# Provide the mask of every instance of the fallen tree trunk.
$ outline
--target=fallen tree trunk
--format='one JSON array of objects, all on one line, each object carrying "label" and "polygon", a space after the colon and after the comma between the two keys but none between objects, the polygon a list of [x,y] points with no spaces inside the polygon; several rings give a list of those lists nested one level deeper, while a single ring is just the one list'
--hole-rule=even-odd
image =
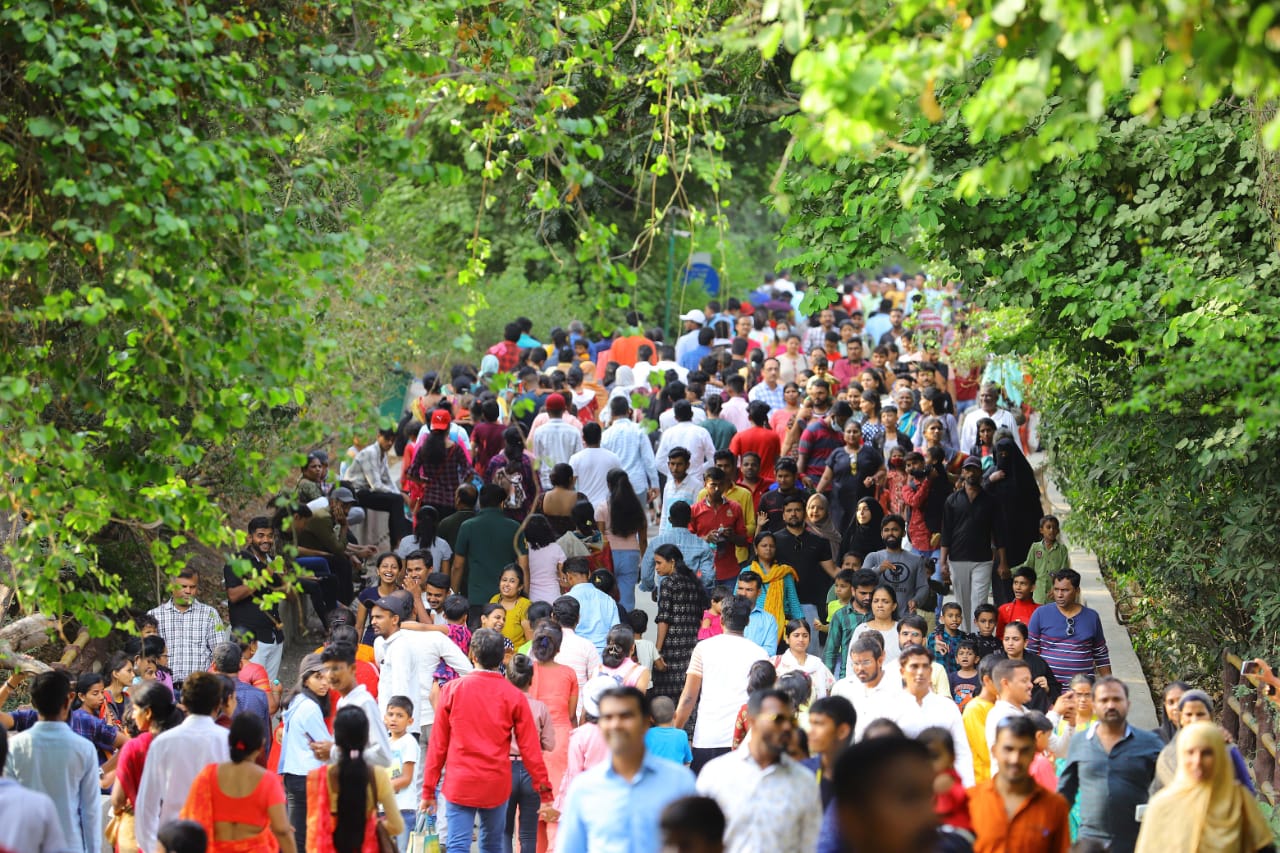
[{"label": "fallen tree trunk", "polygon": [[57,622],[41,614],[33,614],[0,628],[0,668],[31,673],[49,672],[50,666],[24,653],[25,650],[38,647],[47,643],[58,628]]}]

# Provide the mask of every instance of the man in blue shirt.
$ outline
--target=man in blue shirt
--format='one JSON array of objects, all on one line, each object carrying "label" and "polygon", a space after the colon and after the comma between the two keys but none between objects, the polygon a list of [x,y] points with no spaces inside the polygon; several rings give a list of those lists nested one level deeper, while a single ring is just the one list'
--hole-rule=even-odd
[{"label": "man in blue shirt", "polygon": [[610,629],[619,622],[618,604],[608,595],[590,583],[590,566],[586,557],[571,557],[564,562],[563,570],[570,585],[567,595],[578,601],[580,606],[580,618],[575,630],[576,634],[593,643],[598,651],[602,651]]},{"label": "man in blue shirt", "polygon": [[270,731],[271,714],[266,693],[260,689],[239,679],[242,661],[239,645],[235,643],[222,643],[215,647],[213,654],[213,672],[235,680],[235,685],[237,704],[237,713],[250,713],[257,717],[264,725],[264,731]]},{"label": "man in blue shirt", "polygon": [[689,528],[692,519],[691,504],[684,501],[675,501],[668,511],[669,529],[650,538],[641,561],[639,588],[643,591],[654,591],[660,588],[662,578],[655,575],[654,555],[658,546],[671,543],[680,549],[686,563],[709,589],[715,584],[714,559],[716,548],[692,532]]},{"label": "man in blue shirt", "polygon": [[659,817],[665,806],[672,801],[695,793],[694,775],[689,769],[648,753],[644,747],[650,709],[646,695],[632,687],[616,687],[605,691],[599,698],[599,728],[610,749],[611,758],[585,771],[574,780],[566,793],[564,811],[560,817],[557,845],[559,853],[657,853],[661,848]]},{"label": "man in blue shirt", "polygon": [[779,627],[774,616],[764,609],[763,578],[757,573],[751,570],[745,570],[737,577],[736,594],[745,597],[751,601],[753,605],[748,625],[743,635],[759,645],[771,656],[776,654],[779,641]]}]

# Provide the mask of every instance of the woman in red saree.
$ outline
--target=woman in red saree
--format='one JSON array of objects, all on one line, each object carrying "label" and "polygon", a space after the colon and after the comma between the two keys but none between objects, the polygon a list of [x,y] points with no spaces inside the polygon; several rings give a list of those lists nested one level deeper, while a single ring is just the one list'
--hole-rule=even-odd
[{"label": "woman in red saree", "polygon": [[355,706],[339,709],[334,721],[333,734],[338,762],[311,771],[307,778],[307,821],[308,853],[380,853],[376,832],[379,821],[377,810],[380,804],[385,812],[384,827],[393,839],[403,831],[404,824],[386,768],[367,764],[361,755],[369,737],[369,722],[363,711]]},{"label": "woman in red saree", "polygon": [[284,789],[280,777],[259,767],[257,760],[265,745],[266,733],[261,720],[244,712],[233,719],[228,734],[231,762],[206,765],[194,781],[179,817],[198,823],[204,828],[208,842],[208,853],[297,853],[293,832],[286,813]]}]

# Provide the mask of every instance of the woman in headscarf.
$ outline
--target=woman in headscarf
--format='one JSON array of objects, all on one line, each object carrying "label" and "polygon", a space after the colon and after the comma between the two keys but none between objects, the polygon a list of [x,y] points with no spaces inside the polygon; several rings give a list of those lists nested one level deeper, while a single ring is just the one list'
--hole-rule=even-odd
[{"label": "woman in headscarf", "polygon": [[841,544],[841,556],[852,553],[859,567],[866,555],[885,548],[880,529],[884,514],[883,506],[873,497],[864,497],[858,502],[854,515],[845,531]]},{"label": "woman in headscarf", "polygon": [[[1188,726],[1201,722],[1212,722],[1214,714],[1213,700],[1204,692],[1199,690],[1185,690],[1177,703],[1178,729],[1172,740],[1165,746],[1158,757],[1155,776],[1149,790],[1153,794],[1173,783],[1178,769],[1178,743],[1182,731]],[[1235,769],[1235,779],[1252,793],[1255,789],[1247,764],[1234,744],[1227,744],[1226,756]]]},{"label": "woman in headscarf", "polygon": [[832,559],[838,564],[841,559],[841,534],[835,526],[830,511],[830,505],[828,499],[823,495],[814,493],[808,499],[806,505],[806,529],[820,536],[830,544]]},{"label": "woman in headscarf", "polygon": [[773,616],[779,629],[778,640],[783,639],[782,628],[791,619],[803,619],[803,610],[798,597],[797,586],[798,576],[794,568],[776,561],[776,535],[767,529],[756,534],[754,542],[756,558],[747,568],[761,576],[764,586],[762,593],[765,597],[764,610]]},{"label": "woman in headscarf", "polygon": [[1196,722],[1183,727],[1177,738],[1177,773],[1171,785],[1152,798],[1143,817],[1135,853],[1251,853],[1273,846],[1274,837],[1252,794],[1236,781],[1223,734],[1217,726],[1208,722]]},{"label": "woman in headscarf", "polygon": [[[1032,546],[1040,539],[1039,524],[1043,514],[1040,491],[1033,469],[1020,450],[1016,441],[1008,432],[997,434],[994,446],[995,465],[984,477],[984,489],[996,502],[998,509],[996,516],[996,534],[1005,551],[1005,565],[1010,568],[1023,565]],[[993,597],[998,605],[1013,600],[1011,578],[992,577]]]}]

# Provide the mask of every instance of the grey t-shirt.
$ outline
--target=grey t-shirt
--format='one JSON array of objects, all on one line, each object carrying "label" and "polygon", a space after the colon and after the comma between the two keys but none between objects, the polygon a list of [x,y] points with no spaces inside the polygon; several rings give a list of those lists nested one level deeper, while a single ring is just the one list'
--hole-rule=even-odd
[{"label": "grey t-shirt", "polygon": [[[907,551],[891,552],[887,550],[879,550],[867,555],[861,567],[877,572],[883,582],[894,588],[898,598],[898,606],[896,616],[900,619],[908,613],[908,601],[915,601],[918,609],[923,610],[924,599],[929,595],[928,578],[923,558],[916,554]],[[880,566],[887,560],[893,567],[882,572]]]}]

